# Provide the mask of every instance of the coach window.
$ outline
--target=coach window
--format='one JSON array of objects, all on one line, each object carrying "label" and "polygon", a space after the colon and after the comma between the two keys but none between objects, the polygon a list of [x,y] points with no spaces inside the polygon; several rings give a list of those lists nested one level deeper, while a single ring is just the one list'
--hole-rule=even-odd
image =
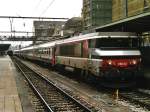
[{"label": "coach window", "polygon": [[45,49],[43,49],[43,54],[45,54]]},{"label": "coach window", "polygon": [[47,49],[45,47],[45,54],[47,54]]},{"label": "coach window", "polygon": [[45,47],[45,54],[47,54],[47,49]]},{"label": "coach window", "polygon": [[150,47],[150,37],[146,36],[143,38],[143,46],[146,47]]},{"label": "coach window", "polygon": [[44,52],[44,54],[47,54],[47,51],[45,47]]},{"label": "coach window", "polygon": [[44,54],[46,54],[46,49],[44,47],[43,52],[44,50]]},{"label": "coach window", "polygon": [[47,49],[45,47],[45,54],[47,54]]},{"label": "coach window", "polygon": [[82,46],[81,48],[82,44],[81,42],[77,42],[79,43],[75,43],[74,48],[74,56],[77,57],[81,57],[82,55]]},{"label": "coach window", "polygon": [[47,53],[48,55],[48,49],[46,49]]},{"label": "coach window", "polygon": [[44,54],[44,49],[42,49],[42,54]]},{"label": "coach window", "polygon": [[46,47],[46,54],[48,54],[48,49]]},{"label": "coach window", "polygon": [[39,49],[36,50],[37,54],[41,54],[41,50]]},{"label": "coach window", "polygon": [[53,49],[49,48],[49,55],[52,56],[52,50]]},{"label": "coach window", "polygon": [[43,49],[43,54],[45,54],[45,49]]},{"label": "coach window", "polygon": [[49,49],[47,47],[47,54],[49,54]]},{"label": "coach window", "polygon": [[43,48],[43,53],[44,55],[45,51]]}]

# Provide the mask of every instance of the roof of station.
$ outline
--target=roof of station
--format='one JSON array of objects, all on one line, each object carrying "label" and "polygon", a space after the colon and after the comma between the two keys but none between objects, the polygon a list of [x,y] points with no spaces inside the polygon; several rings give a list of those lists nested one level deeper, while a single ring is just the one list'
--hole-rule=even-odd
[{"label": "roof of station", "polygon": [[5,51],[9,49],[10,45],[11,44],[0,44],[0,51]]},{"label": "roof of station", "polygon": [[133,32],[143,32],[150,31],[150,12],[146,12],[148,13],[143,13],[136,16],[131,17],[117,21],[118,22],[115,22],[102,26],[95,28],[96,31],[105,31],[103,32],[108,31],[118,31]]}]

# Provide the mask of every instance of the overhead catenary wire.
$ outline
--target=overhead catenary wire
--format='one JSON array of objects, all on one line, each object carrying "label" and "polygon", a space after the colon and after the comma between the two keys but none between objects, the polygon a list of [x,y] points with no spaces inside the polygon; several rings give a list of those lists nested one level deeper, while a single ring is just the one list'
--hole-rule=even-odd
[{"label": "overhead catenary wire", "polygon": [[36,5],[35,10],[37,9],[42,1],[43,0],[39,0],[38,4]]},{"label": "overhead catenary wire", "polygon": [[39,1],[35,7],[33,12],[32,13],[33,16],[36,10],[37,10],[40,5],[42,1],[43,0],[39,0]]},{"label": "overhead catenary wire", "polygon": [[43,11],[40,16],[42,16],[45,12],[46,14],[46,12],[51,6],[54,2],[56,0],[52,0],[48,5]]}]

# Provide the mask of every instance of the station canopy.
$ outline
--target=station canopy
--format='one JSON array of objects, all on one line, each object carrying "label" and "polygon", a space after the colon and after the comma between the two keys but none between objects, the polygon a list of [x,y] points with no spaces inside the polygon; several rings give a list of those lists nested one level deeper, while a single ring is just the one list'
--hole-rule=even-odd
[{"label": "station canopy", "polygon": [[132,32],[145,32],[150,31],[150,12],[146,12],[148,13],[143,13],[136,16],[131,17],[117,21],[118,22],[115,22],[102,26],[95,28],[96,31],[103,31],[101,32],[105,31],[103,32],[107,31],[105,32],[113,31],[117,31]]},{"label": "station canopy", "polygon": [[0,51],[5,51],[9,49],[10,45],[11,44],[0,44]]}]

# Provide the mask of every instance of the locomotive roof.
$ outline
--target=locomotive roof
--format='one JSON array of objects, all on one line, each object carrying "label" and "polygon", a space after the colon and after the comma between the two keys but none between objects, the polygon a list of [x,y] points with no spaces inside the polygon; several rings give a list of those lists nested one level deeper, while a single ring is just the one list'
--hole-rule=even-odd
[{"label": "locomotive roof", "polygon": [[56,44],[60,44],[74,42],[86,40],[100,38],[137,38],[137,35],[135,33],[129,32],[96,32],[98,33],[93,33],[82,35],[76,36],[66,39],[62,40],[57,42]]}]

